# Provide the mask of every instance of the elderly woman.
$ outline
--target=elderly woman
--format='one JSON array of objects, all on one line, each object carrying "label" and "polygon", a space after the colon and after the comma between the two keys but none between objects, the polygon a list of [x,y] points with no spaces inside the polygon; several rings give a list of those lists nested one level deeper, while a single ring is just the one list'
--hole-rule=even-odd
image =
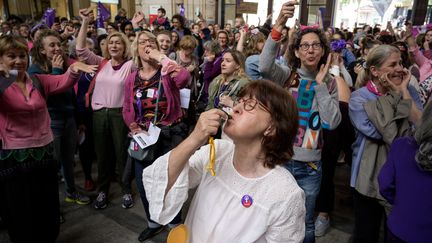
[{"label": "elderly woman", "polygon": [[[127,157],[126,151],[127,147],[127,128],[124,123],[122,117],[122,109],[123,105],[125,80],[134,68],[134,62],[130,60],[129,41],[124,34],[116,31],[112,33],[107,37],[104,54],[104,57],[98,56],[88,49],[86,43],[86,31],[88,25],[94,15],[85,8],[79,12],[82,19],[82,25],[77,38],[76,52],[79,58],[85,62],[91,64],[98,64],[99,68],[86,95],[86,105],[92,107],[93,111],[93,121],[95,152],[96,152],[98,169],[98,196],[93,205],[95,209],[102,209],[107,208],[110,183],[117,169],[120,175],[122,175]],[[120,183],[122,188],[123,198],[122,207],[129,208],[133,205],[130,184]]]},{"label": "elderly woman", "polygon": [[294,145],[295,154],[291,160],[284,165],[294,176],[306,195],[306,234],[305,243],[315,242],[315,235],[314,216],[315,202],[319,192],[322,172],[321,161],[321,155],[323,144],[322,129],[334,129],[339,125],[341,118],[338,101],[338,93],[336,81],[329,73],[331,58],[329,54],[329,46],[326,38],[321,30],[316,28],[308,28],[298,31],[294,38],[289,50],[288,66],[277,64],[275,61],[282,36],[282,30],[288,19],[294,15],[295,1],[289,1],[283,5],[279,16],[274,26],[271,34],[268,38],[260,55],[259,70],[262,76],[288,88],[297,100],[297,106],[300,111],[299,128]]},{"label": "elderly woman", "polygon": [[78,62],[71,65],[63,75],[36,75],[31,79],[26,71],[28,67],[28,50],[27,43],[21,38],[3,35],[0,39],[0,133],[0,216],[5,223],[12,242],[55,242],[59,232],[59,194],[57,173],[58,165],[53,159],[53,134],[50,128],[50,119],[47,107],[46,100],[49,95],[64,92],[72,87],[79,77],[79,71],[90,72],[96,71],[97,66],[88,66]]},{"label": "elderly woman", "polygon": [[217,76],[221,74],[222,53],[222,49],[216,40],[212,40],[204,43],[203,48],[204,46],[204,61],[202,65],[203,73],[203,87],[201,92],[201,96],[200,100],[206,105],[208,101],[208,91],[210,84]]},{"label": "elderly woman", "polygon": [[[292,143],[297,129],[297,111],[294,99],[283,89],[268,81],[250,82],[239,95],[240,99],[233,109],[232,119],[228,119],[227,115],[222,110],[214,109],[202,113],[196,127],[189,137],[173,150],[160,158],[144,171],[143,180],[150,204],[150,214],[152,219],[162,224],[169,222],[181,208],[188,195],[188,189],[198,187],[190,206],[185,223],[190,232],[189,243],[204,242],[302,242],[304,235],[304,195],[289,172],[279,166],[293,155]],[[213,147],[209,145],[202,146],[208,141],[208,136],[214,136],[221,124],[221,120],[228,120],[223,131],[234,141],[216,140]],[[213,167],[208,165],[210,151],[213,151],[215,162]]]},{"label": "elderly woman", "polygon": [[[138,241],[144,241],[154,236],[162,230],[163,226],[150,219],[149,206],[143,184],[142,177],[143,170],[153,162],[158,157],[164,154],[179,144],[188,134],[187,128],[182,121],[183,115],[180,105],[180,90],[186,86],[189,80],[190,76],[189,72],[184,68],[173,61],[159,51],[159,47],[155,36],[151,32],[144,31],[136,35],[136,40],[132,45],[134,60],[140,71],[131,72],[126,81],[125,92],[125,97],[123,105],[123,115],[124,121],[129,128],[131,135],[148,132],[153,125],[163,130],[158,137],[156,144],[151,146],[152,156],[147,156],[143,158],[131,158],[135,171],[135,176],[137,185],[146,214],[148,222],[148,227],[140,235]],[[181,212],[168,224],[172,227],[181,222]],[[133,148],[136,143],[132,140]]]},{"label": "elderly woman", "polygon": [[410,129],[411,124],[415,123],[420,119],[422,106],[418,94],[414,88],[409,85],[410,75],[409,71],[403,68],[401,64],[401,55],[398,48],[388,45],[381,45],[370,50],[365,63],[365,69],[359,74],[358,81],[361,88],[352,93],[349,103],[349,115],[356,132],[356,138],[353,145],[353,154],[351,180],[351,187],[355,188],[354,195],[354,209],[355,215],[354,242],[378,242],[381,221],[384,211],[382,204],[383,198],[378,194],[377,179],[379,171],[386,159],[388,149],[394,138],[405,135]]}]

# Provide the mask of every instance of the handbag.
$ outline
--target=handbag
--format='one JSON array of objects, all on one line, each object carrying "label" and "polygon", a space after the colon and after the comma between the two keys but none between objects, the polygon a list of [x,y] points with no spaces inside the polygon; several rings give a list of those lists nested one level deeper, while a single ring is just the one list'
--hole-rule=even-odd
[{"label": "handbag", "polygon": [[[146,162],[153,162],[155,159],[156,146],[159,141],[154,144],[149,146],[142,149],[134,139],[132,137],[128,148],[128,152],[129,156],[139,161]],[[153,122],[153,124],[156,124],[158,111],[159,102],[161,85],[162,83],[162,74],[158,85],[157,96],[155,110],[155,114]]]}]

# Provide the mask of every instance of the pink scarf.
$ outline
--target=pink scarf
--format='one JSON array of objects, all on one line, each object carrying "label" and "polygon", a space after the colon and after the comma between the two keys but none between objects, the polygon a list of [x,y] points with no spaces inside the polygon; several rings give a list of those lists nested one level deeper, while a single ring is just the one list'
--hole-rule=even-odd
[{"label": "pink scarf", "polygon": [[366,86],[368,90],[376,95],[381,96],[384,94],[380,93],[376,85],[374,85],[376,84],[371,81],[373,80],[370,80],[368,81]]}]

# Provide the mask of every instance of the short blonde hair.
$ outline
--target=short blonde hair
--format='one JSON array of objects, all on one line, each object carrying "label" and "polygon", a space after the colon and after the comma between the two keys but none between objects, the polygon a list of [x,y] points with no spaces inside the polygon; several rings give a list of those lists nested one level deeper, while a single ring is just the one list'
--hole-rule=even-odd
[{"label": "short blonde hair", "polygon": [[7,51],[12,50],[24,50],[28,57],[28,47],[24,39],[20,37],[17,37],[9,35],[4,35],[0,37],[0,56],[3,56]]},{"label": "short blonde hair", "polygon": [[108,50],[108,44],[111,38],[115,37],[119,37],[121,40],[124,46],[124,49],[123,58],[127,60],[130,59],[131,56],[130,43],[127,36],[123,33],[119,32],[113,32],[106,38],[107,42],[107,43],[104,47],[104,55],[103,57],[107,59],[111,59],[111,57]]},{"label": "short blonde hair", "polygon": [[152,33],[148,31],[143,31],[139,33],[138,33],[135,38],[131,46],[131,49],[133,61],[137,67],[142,67],[141,58],[140,60],[138,49],[138,41],[141,35],[145,35],[150,39],[154,41],[156,45],[158,50],[160,50],[159,47],[159,45],[157,41],[156,36]]},{"label": "short blonde hair", "polygon": [[194,37],[190,35],[187,35],[182,38],[181,39],[179,44],[179,48],[183,50],[193,50],[198,46],[198,42]]}]

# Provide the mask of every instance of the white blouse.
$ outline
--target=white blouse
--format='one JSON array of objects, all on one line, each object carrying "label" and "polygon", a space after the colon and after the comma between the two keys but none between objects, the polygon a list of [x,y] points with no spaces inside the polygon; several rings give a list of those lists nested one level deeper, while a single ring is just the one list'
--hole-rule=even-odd
[{"label": "white blouse", "polygon": [[[224,140],[215,140],[216,151],[215,176],[214,178],[207,169],[209,158],[209,145],[204,146],[192,156],[175,183],[164,198],[168,180],[168,161],[170,153],[165,154],[144,170],[143,175],[143,182],[150,207],[151,219],[163,225],[168,224],[181,209],[188,196],[188,189],[198,187],[191,203],[185,223],[189,229],[190,243],[234,242],[238,243],[265,242],[302,242],[305,234],[305,194],[297,184],[294,178],[285,168],[278,166],[260,178],[245,178],[237,172],[233,165],[234,144]],[[241,199],[246,195],[251,197],[252,205],[246,208],[247,202]]]}]

